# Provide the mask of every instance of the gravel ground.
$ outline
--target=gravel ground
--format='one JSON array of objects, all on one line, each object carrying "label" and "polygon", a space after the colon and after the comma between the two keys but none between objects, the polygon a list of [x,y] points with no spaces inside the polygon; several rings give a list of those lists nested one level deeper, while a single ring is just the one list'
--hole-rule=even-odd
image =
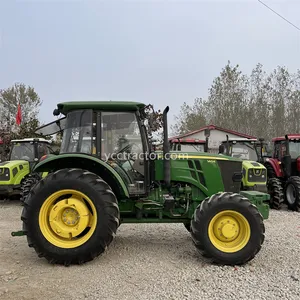
[{"label": "gravel ground", "polygon": [[106,253],[93,261],[83,265],[66,267],[47,264],[45,259],[39,259],[33,249],[27,246],[26,237],[11,237],[10,232],[21,229],[20,213],[22,208],[17,201],[0,203],[0,299],[10,300],[27,299],[114,299],[198,299],[300,299],[300,214],[289,211],[271,211],[269,220],[265,221],[266,231],[266,238],[262,249],[256,258],[244,267],[221,267],[205,262],[192,243],[190,236],[182,224],[142,224],[134,225],[124,224],[120,227],[116,238]]}]

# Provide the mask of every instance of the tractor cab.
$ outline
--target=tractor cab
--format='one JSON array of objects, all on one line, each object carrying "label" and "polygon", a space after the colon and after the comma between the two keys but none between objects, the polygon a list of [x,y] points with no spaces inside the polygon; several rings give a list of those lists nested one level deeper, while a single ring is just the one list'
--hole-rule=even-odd
[{"label": "tractor cab", "polygon": [[174,138],[170,140],[170,150],[173,151],[192,152],[206,152],[205,150],[206,142],[205,140],[193,139]]},{"label": "tractor cab", "polygon": [[[143,112],[144,104],[138,103],[126,103],[124,108],[122,102],[117,110],[115,103],[106,102],[101,104],[101,110],[95,107],[88,109],[89,105],[84,104],[84,108],[76,107],[72,103],[64,105],[59,112],[56,110],[53,115],[63,113],[64,117],[39,128],[36,133],[47,135],[63,132],[60,154],[84,154],[100,159],[114,169],[126,184],[131,194],[142,194],[146,192],[146,187],[145,180],[149,180],[149,165],[144,163],[144,153],[149,153],[149,148],[144,124],[145,118]],[[116,184],[116,178],[111,177],[111,183]]]},{"label": "tractor cab", "polygon": [[48,154],[53,154],[54,152],[52,149],[48,140],[41,138],[26,138],[24,139],[12,140],[11,143],[11,149],[9,155],[9,161],[21,160],[26,161],[32,164],[40,160],[41,157]]},{"label": "tractor cab", "polygon": [[256,147],[257,139],[235,138],[229,139],[227,135],[227,139],[223,141],[219,147],[219,154],[221,154],[241,159],[243,162],[243,170],[242,190],[257,190],[266,192],[267,190],[266,183],[267,185],[267,171],[263,164],[258,162],[259,158],[258,151]]},{"label": "tractor cab", "polygon": [[265,160],[272,157],[272,150],[267,142],[262,138],[261,138],[256,142],[254,142],[254,146],[256,150],[258,156],[258,160],[257,161],[263,164],[267,161]]},{"label": "tractor cab", "polygon": [[283,170],[280,175],[283,177],[296,176],[300,176],[300,134],[293,134],[275,138],[272,139],[273,145],[273,156],[272,158],[282,163]]}]

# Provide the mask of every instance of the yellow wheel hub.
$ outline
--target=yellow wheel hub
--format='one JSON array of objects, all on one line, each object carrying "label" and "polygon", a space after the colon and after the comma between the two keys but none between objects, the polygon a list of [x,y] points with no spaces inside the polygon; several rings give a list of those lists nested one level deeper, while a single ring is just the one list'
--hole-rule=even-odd
[{"label": "yellow wheel hub", "polygon": [[245,217],[241,214],[235,211],[230,210],[226,210],[218,213],[212,219],[209,224],[208,231],[208,235],[211,242],[217,249],[223,252],[231,253],[239,251],[245,247],[250,239],[251,231],[249,223]]},{"label": "yellow wheel hub", "polygon": [[97,221],[97,216],[96,209],[92,201],[87,196],[80,192],[75,190],[61,190],[49,196],[42,205],[39,216],[39,224],[41,231],[46,239],[55,246],[63,248],[72,248],[80,246],[86,242],[91,237],[95,230]]}]

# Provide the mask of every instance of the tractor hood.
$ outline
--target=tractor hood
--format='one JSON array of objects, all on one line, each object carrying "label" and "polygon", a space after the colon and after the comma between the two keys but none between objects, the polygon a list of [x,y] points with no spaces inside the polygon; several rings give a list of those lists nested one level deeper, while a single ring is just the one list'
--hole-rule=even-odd
[{"label": "tractor hood", "polygon": [[11,161],[8,161],[0,162],[0,167],[11,168],[21,165],[28,165],[29,163],[28,161],[24,160],[15,160]]},{"label": "tractor hood", "polygon": [[258,162],[254,161],[252,161],[244,160],[243,163],[243,167],[247,168],[245,169],[249,169],[256,168],[265,169],[264,165]]}]

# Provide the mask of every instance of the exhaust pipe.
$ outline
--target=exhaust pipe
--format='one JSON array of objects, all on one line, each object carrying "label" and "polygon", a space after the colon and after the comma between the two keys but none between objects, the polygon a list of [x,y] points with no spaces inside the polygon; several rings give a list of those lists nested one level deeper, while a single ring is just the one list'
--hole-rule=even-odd
[{"label": "exhaust pipe", "polygon": [[229,144],[229,137],[230,136],[226,135],[226,155],[229,156],[229,147],[230,149]]},{"label": "exhaust pipe", "polygon": [[168,189],[170,186],[171,177],[170,174],[170,160],[168,159],[166,159],[166,154],[169,154],[170,150],[170,146],[168,138],[168,129],[167,114],[169,110],[169,106],[168,106],[164,109],[163,114],[163,137],[164,135],[163,144],[163,151],[164,159],[163,157],[164,171],[164,180],[167,187]]}]

